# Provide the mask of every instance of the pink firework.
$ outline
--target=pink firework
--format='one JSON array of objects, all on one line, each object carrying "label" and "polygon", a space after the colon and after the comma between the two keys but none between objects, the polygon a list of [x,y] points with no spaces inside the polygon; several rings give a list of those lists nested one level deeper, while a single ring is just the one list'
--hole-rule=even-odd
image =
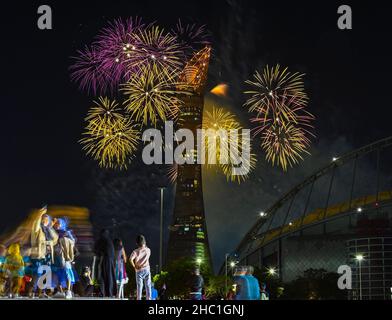
[{"label": "pink firework", "polygon": [[112,92],[118,88],[119,84],[128,80],[127,75],[129,71],[129,61],[134,57],[132,53],[134,46],[132,43],[134,33],[144,27],[140,18],[131,19],[118,19],[110,23],[104,28],[100,32],[90,48],[86,47],[84,51],[78,51],[78,56],[74,58],[75,62],[71,67],[71,79],[79,83],[81,89],[96,94],[97,92],[104,93],[108,90]]},{"label": "pink firework", "polygon": [[210,37],[209,33],[204,25],[189,24],[185,24],[179,19],[177,24],[170,32],[175,36],[185,55],[186,61],[194,54],[194,51],[198,51],[206,46],[211,44]]},{"label": "pink firework", "polygon": [[95,94],[105,92],[111,85],[113,80],[110,72],[106,69],[102,67],[102,57],[99,48],[86,46],[84,50],[77,50],[78,56],[73,58],[75,63],[70,67],[71,75],[71,80],[79,84],[80,89]]},{"label": "pink firework", "polygon": [[119,83],[129,80],[127,77],[128,72],[133,70],[129,70],[130,62],[134,62],[138,57],[135,50],[136,46],[134,35],[144,28],[144,26],[140,18],[136,18],[134,19],[130,18],[125,20],[118,19],[108,24],[109,25],[101,30],[94,43],[100,50],[102,61],[102,67],[113,75],[113,86],[117,88]]}]

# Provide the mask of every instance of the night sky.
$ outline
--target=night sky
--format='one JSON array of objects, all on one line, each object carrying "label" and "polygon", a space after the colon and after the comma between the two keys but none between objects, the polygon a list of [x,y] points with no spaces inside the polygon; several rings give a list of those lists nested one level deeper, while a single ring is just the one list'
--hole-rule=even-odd
[{"label": "night sky", "polygon": [[[311,156],[284,175],[264,162],[260,154],[258,167],[247,182],[239,186],[225,183],[225,178],[204,177],[204,193],[208,227],[215,268],[223,261],[225,252],[232,250],[254,222],[259,211],[267,208],[286,191],[335,156],[390,135],[390,87],[391,65],[390,32],[391,28],[390,11],[374,1],[353,2],[353,30],[342,31],[337,28],[337,8],[348,1],[291,2],[267,1],[167,1],[36,1],[29,3],[2,4],[1,33],[1,104],[2,108],[0,186],[1,213],[0,230],[12,229],[27,215],[30,209],[46,203],[51,204],[83,206],[91,209],[93,222],[97,229],[105,225],[115,226],[114,233],[122,237],[128,248],[132,247],[136,234],[144,232],[154,253],[153,264],[157,260],[159,210],[157,186],[168,183],[162,176],[163,168],[145,166],[136,160],[126,172],[115,172],[98,169],[97,164],[86,158],[78,143],[83,129],[84,119],[93,97],[79,91],[76,85],[71,83],[68,69],[77,50],[89,44],[106,22],[119,17],[139,16],[148,22],[156,21],[168,30],[179,20],[204,24],[211,31],[213,52],[209,76],[208,90],[221,82],[229,84],[229,98],[226,104],[246,123],[243,92],[245,80],[250,78],[254,71],[268,64],[280,63],[292,70],[306,73],[305,87],[310,97],[309,109],[317,118]],[[53,30],[39,30],[36,25],[38,7],[41,3],[51,5],[53,12]],[[173,189],[168,188],[165,209],[168,224],[170,220]]]}]

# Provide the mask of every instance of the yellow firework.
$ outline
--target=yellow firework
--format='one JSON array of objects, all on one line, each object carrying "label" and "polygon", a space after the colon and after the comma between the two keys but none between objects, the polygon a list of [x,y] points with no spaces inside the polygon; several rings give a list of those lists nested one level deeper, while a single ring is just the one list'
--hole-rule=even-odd
[{"label": "yellow firework", "polygon": [[234,114],[228,111],[226,111],[222,108],[214,106],[211,112],[206,111],[203,116],[203,129],[213,129],[217,130],[219,129],[228,130],[228,131],[232,129],[236,130],[240,130],[242,128],[240,124],[237,120]]},{"label": "yellow firework", "polygon": [[[220,165],[221,170],[226,177],[228,181],[240,183],[246,180],[249,176],[252,170],[256,167],[257,159],[255,154],[250,153],[249,158],[245,157],[239,158],[239,157],[235,160],[236,164],[232,163]],[[238,146],[240,156],[242,153],[243,146],[242,142],[244,137],[240,136]],[[245,170],[244,173],[239,173],[235,174],[235,168]],[[249,144],[249,148],[251,147],[251,143],[250,139],[245,138],[245,142]],[[237,163],[241,158],[242,162]]]},{"label": "yellow firework", "polygon": [[245,104],[249,112],[255,112],[257,116],[250,120],[258,125],[254,129],[255,135],[262,134],[261,145],[266,153],[266,160],[270,162],[274,165],[281,166],[285,172],[288,167],[298,163],[304,153],[308,153],[307,150],[310,144],[310,140],[307,136],[312,135],[307,129],[313,128],[312,123],[315,117],[305,109],[308,103],[308,98],[304,88],[303,78],[303,74],[290,72],[285,68],[281,68],[279,64],[274,67],[266,66],[262,73],[256,72],[253,80],[245,81],[252,89],[244,93],[251,95]]},{"label": "yellow firework", "polygon": [[141,68],[140,72],[134,74],[128,82],[123,85],[122,90],[127,98],[125,102],[125,107],[133,119],[146,125],[150,123],[155,126],[159,120],[165,121],[174,117],[178,113],[181,102],[177,97],[178,93],[175,87],[175,74],[161,71],[156,64],[149,66],[145,66]]},{"label": "yellow firework", "polygon": [[279,64],[273,67],[266,66],[261,74],[257,70],[253,80],[247,80],[246,84],[250,85],[252,89],[244,93],[252,96],[246,101],[245,106],[248,107],[249,112],[257,112],[258,117],[266,120],[274,118],[276,113],[279,113],[288,120],[295,121],[295,115],[291,107],[300,106],[304,107],[307,104],[308,98],[304,88],[303,77],[305,75],[297,72],[293,73],[289,72],[287,68],[281,68]]},{"label": "yellow firework", "polygon": [[310,145],[310,141],[305,134],[309,133],[304,129],[296,126],[291,123],[286,123],[279,119],[270,125],[262,134],[262,141],[261,145],[266,153],[266,160],[274,165],[281,166],[285,172],[289,166],[291,167],[303,159],[302,154],[309,154],[306,148]]},{"label": "yellow firework", "polygon": [[209,139],[205,139],[206,149],[205,151],[207,160],[210,155],[215,159],[216,164],[221,164],[222,162],[227,163],[229,159],[230,134],[230,130],[240,130],[242,129],[240,124],[232,113],[226,111],[222,108],[213,107],[211,112],[206,111],[203,116],[202,128],[205,130],[213,130],[213,136]]},{"label": "yellow firework", "polygon": [[100,166],[105,168],[122,169],[127,168],[133,155],[137,148],[140,138],[139,127],[121,115],[121,110],[115,101],[112,102],[105,98],[100,98],[99,102],[95,102],[94,106],[90,110],[86,119],[87,123],[86,128],[80,141],[86,154],[98,161]]},{"label": "yellow firework", "polygon": [[94,101],[92,106],[88,112],[88,114],[85,119],[88,124],[89,130],[92,132],[99,132],[102,126],[108,126],[110,127],[113,123],[124,120],[123,110],[115,100],[111,101],[108,97],[99,97],[98,101]]},{"label": "yellow firework", "polygon": [[148,27],[137,30],[132,36],[132,40],[133,44],[130,48],[131,59],[129,61],[129,65],[132,69],[152,64],[156,64],[160,69],[172,71],[180,69],[183,65],[183,62],[181,58],[183,53],[180,45],[175,37],[158,26],[151,25]]},{"label": "yellow firework", "polygon": [[[206,111],[204,114],[202,128],[206,130],[213,130],[209,136],[208,131],[205,142],[206,148],[205,155],[207,167],[219,168],[226,176],[228,180],[240,182],[246,179],[249,174],[237,175],[234,174],[234,168],[239,165],[247,168],[248,173],[255,167],[256,159],[254,155],[250,153],[250,159],[244,159],[245,163],[239,163],[242,154],[243,142],[244,142],[250,146],[250,140],[242,132],[242,127],[233,114],[221,108],[213,107],[212,112]],[[238,153],[234,153],[230,149],[230,145],[236,146]],[[217,165],[211,165],[208,160],[213,158],[216,164]]]}]

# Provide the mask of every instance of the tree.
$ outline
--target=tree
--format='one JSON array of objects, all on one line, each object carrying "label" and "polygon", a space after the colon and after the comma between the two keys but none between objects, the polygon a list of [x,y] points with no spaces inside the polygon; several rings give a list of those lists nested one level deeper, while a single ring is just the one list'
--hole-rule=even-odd
[{"label": "tree", "polygon": [[285,285],[285,291],[284,298],[287,299],[319,300],[326,300],[330,299],[337,300],[342,300],[346,299],[346,295],[345,291],[339,289],[337,285],[338,274],[329,272],[323,269],[309,269],[304,272],[303,276],[298,277],[297,279]]},{"label": "tree", "polygon": [[[215,275],[211,275],[208,279],[208,280],[205,286],[205,293],[207,298],[209,299],[218,300],[226,297],[226,278],[224,275],[220,275],[216,276]],[[233,281],[231,277],[228,277],[227,282],[228,289],[229,289],[233,286]]]},{"label": "tree", "polygon": [[160,288],[165,284],[167,284],[168,280],[168,272],[164,271],[161,271],[161,272],[155,275],[154,276],[152,280],[154,284],[155,288]]},{"label": "tree", "polygon": [[[161,288],[164,283],[167,287],[167,293],[169,297],[183,299],[187,299],[189,295],[190,290],[189,285],[189,281],[194,270],[197,265],[195,263],[192,259],[188,258],[182,258],[171,262],[162,272],[154,276],[153,280],[157,289]],[[212,275],[209,266],[202,264],[199,266],[202,277],[203,276],[205,284],[206,288]]]}]

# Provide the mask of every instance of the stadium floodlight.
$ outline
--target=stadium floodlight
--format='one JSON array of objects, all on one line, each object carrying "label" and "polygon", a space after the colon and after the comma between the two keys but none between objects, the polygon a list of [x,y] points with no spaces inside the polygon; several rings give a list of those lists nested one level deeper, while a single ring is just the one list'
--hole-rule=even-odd
[{"label": "stadium floodlight", "polygon": [[276,273],[276,269],[274,267],[270,267],[267,271],[270,276],[274,276]]},{"label": "stadium floodlight", "polygon": [[361,254],[359,254],[355,256],[355,259],[360,262],[363,260],[364,260],[364,256]]}]

